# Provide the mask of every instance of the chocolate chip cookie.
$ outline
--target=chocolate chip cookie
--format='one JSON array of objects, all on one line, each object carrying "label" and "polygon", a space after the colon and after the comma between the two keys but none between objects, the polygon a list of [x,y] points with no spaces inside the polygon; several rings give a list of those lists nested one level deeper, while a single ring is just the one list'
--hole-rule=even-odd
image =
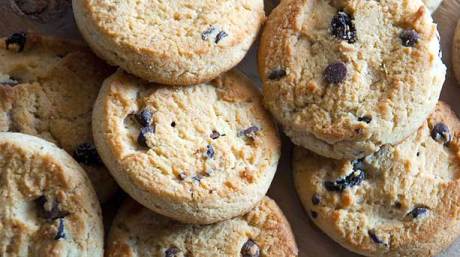
[{"label": "chocolate chip cookie", "polygon": [[83,169],[64,151],[54,145],[40,138],[18,133],[0,132],[0,195],[1,201],[0,210],[0,256],[38,256],[57,257],[68,256],[91,257],[103,257],[103,230],[100,206],[93,188]]},{"label": "chocolate chip cookie", "polygon": [[240,215],[250,210],[266,193],[274,176],[280,155],[280,141],[275,127],[268,113],[264,110],[260,94],[255,86],[239,72],[231,71],[208,83],[185,87],[170,87],[143,81],[120,70],[105,81],[95,105],[93,120],[93,131],[98,152],[121,187],[135,199],[147,207],[159,213],[186,223],[212,223]]},{"label": "chocolate chip cookie", "polygon": [[385,145],[378,152],[364,158],[351,161],[342,161],[324,158],[299,147],[295,151],[293,164],[296,188],[304,206],[314,223],[333,239],[348,249],[366,256],[400,256],[415,257],[434,256],[443,249],[447,247],[460,235],[459,207],[460,197],[460,122],[453,111],[444,103],[439,103],[434,112],[418,130],[397,146]]},{"label": "chocolate chip cookie", "polygon": [[114,181],[100,159],[93,143],[91,128],[92,108],[103,80],[112,73],[112,69],[94,56],[88,48],[75,43],[41,36],[33,34],[16,33],[7,38],[0,39],[0,131],[20,132],[40,137],[56,144],[74,157],[86,171],[96,188],[100,200],[105,201],[117,189]]},{"label": "chocolate chip cookie", "polygon": [[247,214],[232,219],[209,225],[189,225],[176,222],[152,212],[132,200],[127,200],[120,209],[111,228],[108,241],[107,257],[150,256],[181,257],[186,256],[198,256],[202,257],[213,256],[257,257],[264,256],[291,257],[297,256],[298,251],[290,226],[282,212],[273,200],[265,196],[260,203]]},{"label": "chocolate chip cookie", "polygon": [[103,0],[74,0],[73,5],[76,22],[83,36],[96,53],[111,63],[119,66],[125,70],[144,79],[165,84],[178,85],[185,85],[196,84],[211,80],[236,65],[244,57],[257,35],[258,31],[265,19],[263,0],[237,0],[229,1],[225,0],[211,1],[206,0],[186,1],[145,1],[127,0],[123,1]]},{"label": "chocolate chip cookie", "polygon": [[259,54],[259,69],[264,85],[264,99],[267,106],[295,144],[305,147],[321,155],[337,159],[358,159],[377,151],[381,145],[398,143],[416,130],[434,109],[447,71],[439,56],[438,32],[430,14],[420,1],[373,1],[351,0],[328,1],[284,0],[270,15],[262,36]]}]

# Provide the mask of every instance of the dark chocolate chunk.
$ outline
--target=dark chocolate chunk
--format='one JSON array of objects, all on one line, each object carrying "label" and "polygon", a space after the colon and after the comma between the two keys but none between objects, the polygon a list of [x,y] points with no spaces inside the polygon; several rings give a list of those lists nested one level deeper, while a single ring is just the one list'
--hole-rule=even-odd
[{"label": "dark chocolate chunk", "polygon": [[53,201],[50,211],[45,208],[45,204],[48,202],[47,198],[43,195],[35,199],[35,203],[37,206],[38,210],[38,214],[40,217],[45,219],[49,221],[58,219],[59,218],[63,218],[69,215],[69,213],[65,211],[61,211],[59,205],[58,201]]},{"label": "dark chocolate chunk", "polygon": [[359,170],[355,170],[350,174],[344,178],[333,182],[331,181],[325,181],[324,184],[325,188],[329,191],[336,192],[341,192],[345,190],[347,187],[352,188],[352,187],[360,185],[365,179],[366,178],[366,174],[364,170],[363,170],[357,169]]},{"label": "dark chocolate chunk", "polygon": [[220,42],[223,38],[227,37],[228,35],[225,31],[221,31],[216,35],[215,42],[216,44]]},{"label": "dark chocolate chunk", "polygon": [[58,230],[54,238],[54,240],[56,240],[65,239],[66,235],[65,236],[64,225],[64,220],[63,218],[59,218]]},{"label": "dark chocolate chunk", "polygon": [[353,170],[356,171],[361,170],[359,171],[364,171],[365,169],[364,158],[361,158],[363,159],[354,160],[351,162],[353,167]]},{"label": "dark chocolate chunk", "polygon": [[350,15],[343,11],[338,11],[338,12],[333,18],[331,22],[331,31],[332,35],[341,40],[345,40],[349,43],[353,43],[356,42],[356,29],[354,25],[353,21]]},{"label": "dark chocolate chunk", "polygon": [[312,197],[312,203],[313,205],[317,205],[320,204],[321,199],[319,195],[315,193]]},{"label": "dark chocolate chunk", "polygon": [[347,68],[344,62],[338,62],[334,63],[327,66],[324,72],[324,77],[327,82],[333,84],[338,84],[342,82],[346,79],[347,73]]},{"label": "dark chocolate chunk", "polygon": [[86,165],[100,165],[103,163],[102,162],[96,148],[93,144],[89,143],[84,143],[79,145],[78,145],[74,152],[73,156],[77,162],[82,163]]},{"label": "dark chocolate chunk", "polygon": [[210,138],[214,140],[219,138],[221,136],[219,132],[215,130],[214,129],[210,135]]},{"label": "dark chocolate chunk", "polygon": [[250,138],[254,138],[257,132],[259,132],[261,129],[259,127],[255,126],[252,126],[239,132],[238,136],[245,136]]},{"label": "dark chocolate chunk", "polygon": [[439,123],[437,123],[433,128],[431,132],[431,137],[436,141],[440,143],[447,144],[449,144],[452,138],[448,127],[447,125],[441,122]]},{"label": "dark chocolate chunk", "polygon": [[369,230],[368,233],[369,237],[371,238],[373,242],[378,244],[382,244],[383,242],[376,234],[374,230]]},{"label": "dark chocolate chunk", "polygon": [[153,114],[151,111],[144,109],[135,115],[136,119],[141,126],[146,127],[150,126],[152,123],[153,118]]},{"label": "dark chocolate chunk", "polygon": [[215,153],[214,148],[213,149],[212,145],[207,145],[207,148],[205,157],[210,158],[208,159],[212,159],[214,157]]},{"label": "dark chocolate chunk", "polygon": [[138,136],[137,141],[139,145],[144,147],[148,147],[147,140],[147,135],[150,133],[154,133],[155,131],[154,127],[148,126],[147,127],[143,127],[140,132]]},{"label": "dark chocolate chunk", "polygon": [[180,252],[178,248],[174,247],[172,247],[168,248],[165,252],[165,257],[176,257],[176,255]]},{"label": "dark chocolate chunk", "polygon": [[311,216],[314,220],[315,219],[318,217],[318,213],[314,211],[311,211]]},{"label": "dark chocolate chunk", "polygon": [[395,208],[400,209],[402,206],[402,204],[398,201],[396,201],[394,205]]},{"label": "dark chocolate chunk", "polygon": [[369,124],[372,120],[372,117],[370,116],[362,116],[364,117],[359,117],[358,120],[360,122],[364,122]]},{"label": "dark chocolate chunk", "polygon": [[414,219],[418,218],[427,214],[429,210],[428,208],[424,207],[416,207],[411,211],[408,214],[406,214]]},{"label": "dark chocolate chunk", "polygon": [[202,40],[206,41],[207,40],[208,40],[210,35],[216,30],[216,28],[212,26],[210,26],[210,27],[206,29],[206,30],[201,33],[201,36]]},{"label": "dark chocolate chunk", "polygon": [[176,127],[176,122],[174,121],[172,122],[171,123],[171,127]]},{"label": "dark chocolate chunk", "polygon": [[27,39],[26,34],[25,32],[21,32],[19,33],[15,33],[13,34],[5,40],[6,48],[7,49],[9,49],[9,46],[12,45],[17,45],[18,47],[18,52],[22,52],[24,49],[26,42]]},{"label": "dark chocolate chunk", "polygon": [[286,71],[283,69],[276,69],[274,70],[269,74],[268,79],[271,80],[279,80],[287,75]]},{"label": "dark chocolate chunk", "polygon": [[407,30],[403,30],[400,34],[400,38],[402,42],[402,45],[406,47],[414,47],[417,43],[419,39],[419,34],[415,31],[411,29],[405,29]]},{"label": "dark chocolate chunk", "polygon": [[248,239],[242,247],[241,250],[241,256],[244,257],[259,257],[260,255],[260,251],[259,247],[253,240],[249,239]]}]

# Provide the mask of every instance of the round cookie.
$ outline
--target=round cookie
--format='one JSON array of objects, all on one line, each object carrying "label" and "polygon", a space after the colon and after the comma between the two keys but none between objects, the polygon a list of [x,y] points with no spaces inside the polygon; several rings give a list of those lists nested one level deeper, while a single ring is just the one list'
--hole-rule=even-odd
[{"label": "round cookie", "polygon": [[455,74],[458,83],[460,84],[460,19],[457,24],[456,28],[452,45],[452,58],[453,70]]},{"label": "round cookie", "polygon": [[145,82],[120,70],[105,81],[95,105],[93,116],[93,131],[97,148],[102,158],[121,187],[136,200],[145,206],[161,214],[186,223],[208,224],[238,216],[250,210],[266,193],[274,176],[280,155],[280,141],[275,127],[268,113],[264,110],[259,92],[249,80],[239,73],[231,71],[222,75],[209,83],[186,87],[169,87]]},{"label": "round cookie", "polygon": [[443,103],[439,103],[435,111],[419,129],[397,146],[385,145],[376,153],[365,158],[353,161],[341,161],[324,158],[299,147],[294,152],[294,178],[297,191],[304,206],[314,223],[333,239],[350,250],[366,256],[395,256],[415,257],[434,256],[453,242],[460,234],[459,214],[460,210],[460,121],[449,107]]},{"label": "round cookie", "polygon": [[80,257],[103,257],[103,229],[101,212],[97,197],[83,169],[64,151],[54,145],[40,138],[18,133],[0,132],[0,195],[2,202],[0,209],[0,256],[36,256],[59,257],[65,256]]},{"label": "round cookie", "polygon": [[434,13],[440,5],[441,4],[443,0],[423,0],[423,2],[427,8],[431,13]]},{"label": "round cookie", "polygon": [[94,56],[88,48],[71,42],[39,36],[34,34],[17,33],[7,38],[0,39],[0,132],[20,132],[40,137],[56,144],[72,155],[83,167],[94,184],[100,200],[105,201],[114,193],[117,187],[115,182],[101,161],[94,147],[91,128],[92,108],[103,81],[113,70]]},{"label": "round cookie", "polygon": [[107,251],[107,257],[135,257],[158,256],[176,257],[191,256],[209,257],[213,256],[256,257],[263,256],[292,257],[299,255],[296,244],[289,224],[282,212],[273,200],[265,197],[258,205],[247,214],[232,219],[209,225],[195,225],[179,223],[154,213],[131,200],[127,200],[120,209],[110,230]]},{"label": "round cookie", "polygon": [[241,61],[254,41],[259,30],[265,19],[264,6],[263,0],[227,0],[211,1],[207,0],[185,1],[140,1],[130,0],[121,2],[112,0],[73,0],[73,6],[76,22],[83,36],[96,53],[111,63],[116,65],[133,74],[147,80],[170,85],[185,85],[196,84],[211,80],[234,66]]},{"label": "round cookie", "polygon": [[324,156],[337,159],[357,159],[377,151],[381,145],[398,143],[418,128],[433,110],[438,99],[446,72],[439,56],[439,44],[436,26],[427,10],[419,0],[409,1],[390,0],[384,1],[344,0],[334,1],[284,0],[270,15],[262,36],[259,54],[259,69],[264,85],[264,102],[284,128],[285,132],[295,144],[302,146]]}]

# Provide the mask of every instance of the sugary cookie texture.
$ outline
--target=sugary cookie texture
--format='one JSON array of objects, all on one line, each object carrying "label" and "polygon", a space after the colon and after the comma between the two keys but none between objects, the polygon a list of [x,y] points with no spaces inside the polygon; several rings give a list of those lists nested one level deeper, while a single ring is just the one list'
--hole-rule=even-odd
[{"label": "sugary cookie texture", "polygon": [[434,256],[453,242],[460,233],[459,215],[460,211],[460,153],[459,148],[460,122],[453,111],[445,103],[439,103],[435,111],[420,128],[397,146],[385,145],[375,154],[353,161],[341,161],[324,158],[299,147],[295,150],[293,165],[295,184],[303,205],[313,221],[328,235],[343,246],[364,256],[407,257],[417,257]]},{"label": "sugary cookie texture", "polygon": [[363,157],[377,151],[381,145],[398,143],[418,128],[433,110],[439,97],[446,70],[440,59],[438,33],[429,12],[420,0],[391,0],[381,1],[347,0],[330,1],[322,0],[285,0],[270,15],[262,36],[259,57],[259,69],[264,85],[264,102],[295,144],[305,147],[321,155],[337,159],[354,159]]},{"label": "sugary cookie texture", "polygon": [[103,229],[101,212],[97,198],[93,188],[83,169],[65,152],[54,145],[40,138],[18,133],[0,132],[0,256],[28,257],[33,256],[62,257],[103,257]]},{"label": "sugary cookie texture", "polygon": [[85,169],[96,188],[100,200],[105,201],[113,194],[117,187],[114,181],[101,161],[93,143],[91,127],[92,108],[103,81],[110,74],[111,69],[91,53],[88,48],[75,43],[41,36],[34,34],[16,33],[6,38],[0,39],[0,132],[19,132],[40,137],[56,144],[72,155]]},{"label": "sugary cookie texture", "polygon": [[266,193],[274,175],[280,155],[280,143],[276,129],[268,113],[264,110],[259,92],[249,80],[239,73],[232,71],[224,74],[209,83],[186,87],[170,87],[146,82],[123,72],[119,71],[105,81],[95,106],[93,121],[93,131],[97,148],[102,158],[121,187],[135,199],[147,207],[159,213],[187,223],[211,223],[237,216],[249,211]]},{"label": "sugary cookie texture", "polygon": [[151,256],[166,257],[179,257],[190,256],[211,257],[215,256],[248,257],[274,256],[279,257],[292,257],[297,256],[298,252],[294,237],[287,221],[282,212],[273,200],[266,197],[247,214],[232,219],[209,225],[193,225],[179,223],[157,214],[143,207],[132,200],[125,201],[118,213],[109,234],[107,253],[107,257],[147,257]]},{"label": "sugary cookie texture", "polygon": [[265,19],[264,6],[263,0],[196,0],[192,1],[184,0],[167,1],[151,0],[127,0],[123,1],[109,0],[73,0],[73,7],[76,21],[83,36],[96,53],[111,63],[119,66],[130,73],[150,81],[173,85],[189,85],[208,81],[235,66],[244,57],[257,35],[259,30]]}]

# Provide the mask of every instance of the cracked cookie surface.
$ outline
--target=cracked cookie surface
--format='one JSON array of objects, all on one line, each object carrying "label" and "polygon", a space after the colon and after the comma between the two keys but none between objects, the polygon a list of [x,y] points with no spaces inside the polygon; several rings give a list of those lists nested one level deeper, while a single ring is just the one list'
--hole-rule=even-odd
[{"label": "cracked cookie surface", "polygon": [[439,56],[439,45],[437,29],[428,11],[419,0],[407,1],[392,0],[386,1],[343,0],[338,1],[310,0],[290,0],[282,2],[271,14],[264,29],[259,54],[259,72],[264,84],[264,101],[275,117],[283,126],[286,134],[297,144],[324,156],[337,159],[356,159],[377,151],[381,145],[398,143],[418,128],[433,110],[438,99],[446,72]]},{"label": "cracked cookie surface", "polygon": [[460,233],[460,224],[458,220],[460,211],[460,153],[459,149],[460,121],[450,107],[440,101],[433,113],[415,133],[396,146],[385,145],[378,152],[365,158],[353,161],[342,161],[324,158],[299,147],[295,150],[293,162],[296,189],[305,209],[314,223],[333,239],[345,247],[362,255],[394,257],[399,256],[415,257],[434,256],[453,242]]}]

